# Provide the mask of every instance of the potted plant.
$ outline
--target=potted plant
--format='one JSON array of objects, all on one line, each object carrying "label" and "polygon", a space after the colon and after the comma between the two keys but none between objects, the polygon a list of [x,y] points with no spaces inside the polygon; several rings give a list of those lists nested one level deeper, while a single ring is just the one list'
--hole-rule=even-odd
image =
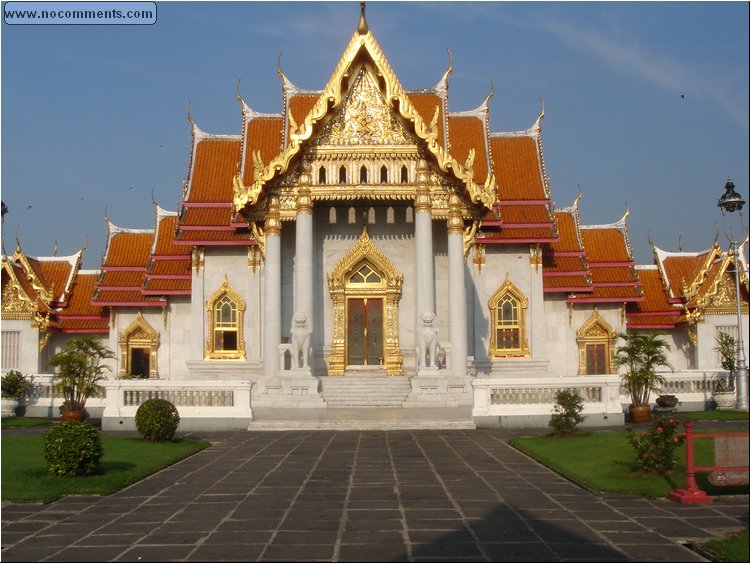
[{"label": "potted plant", "polygon": [[713,389],[712,395],[718,409],[723,410],[733,409],[736,404],[735,379],[736,367],[736,341],[734,337],[725,332],[721,331],[716,339],[717,345],[715,349],[720,353],[720,367],[728,372],[727,377],[722,377],[717,380]]},{"label": "potted plant", "polygon": [[27,376],[16,370],[11,370],[1,377],[2,417],[15,416],[17,408],[20,403],[33,388],[33,376]]},{"label": "potted plant", "polygon": [[664,376],[656,372],[657,368],[663,366],[673,370],[667,355],[670,348],[669,344],[661,338],[661,333],[622,333],[618,336],[625,343],[617,348],[615,359],[615,364],[619,367],[623,367],[622,381],[630,396],[631,402],[629,409],[631,420],[635,422],[642,422],[650,420],[651,410],[649,402],[651,392],[657,392],[666,381]]},{"label": "potted plant", "polygon": [[100,389],[99,382],[105,379],[104,371],[111,369],[102,361],[114,358],[113,352],[96,339],[90,336],[82,336],[70,340],[61,351],[55,354],[47,364],[57,370],[53,377],[53,386],[62,396],[64,400],[61,410],[62,419],[74,419],[81,420],[84,416],[86,400]]}]

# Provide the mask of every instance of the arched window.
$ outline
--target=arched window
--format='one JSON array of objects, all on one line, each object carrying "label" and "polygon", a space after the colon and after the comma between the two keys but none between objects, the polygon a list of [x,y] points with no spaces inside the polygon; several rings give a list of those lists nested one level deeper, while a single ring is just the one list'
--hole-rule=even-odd
[{"label": "arched window", "polygon": [[489,352],[490,357],[516,357],[529,355],[529,350],[525,327],[525,318],[528,299],[506,278],[505,282],[491,298],[489,303],[491,322],[490,347]]},{"label": "arched window", "polygon": [[408,183],[408,170],[406,166],[405,165],[401,167],[401,183]]},{"label": "arched window", "polygon": [[348,211],[348,223],[351,224],[355,224],[356,222],[356,211],[354,207],[350,207]]},{"label": "arched window", "polygon": [[343,183],[342,184],[347,182],[347,175],[345,166],[342,165],[339,169],[339,175],[338,173],[339,179],[339,183]]},{"label": "arched window", "polygon": [[414,211],[412,206],[406,208],[405,213],[405,222],[408,223],[413,223],[414,219]]},{"label": "arched window", "polygon": [[206,348],[206,359],[245,359],[243,329],[245,302],[239,294],[229,285],[226,279],[222,285],[207,302],[206,307],[208,314],[209,333]]},{"label": "arched window", "polygon": [[380,182],[383,183],[387,183],[388,181],[388,173],[387,168],[384,164],[380,169]]},{"label": "arched window", "polygon": [[368,173],[367,168],[363,165],[360,169],[360,175],[359,179],[360,183],[367,183],[368,181]]},{"label": "arched window", "polygon": [[335,224],[337,221],[337,217],[336,208],[332,206],[329,210],[329,224]]},{"label": "arched window", "polygon": [[325,167],[321,166],[319,169],[318,174],[318,183],[321,184],[326,184],[326,171]]},{"label": "arched window", "polygon": [[395,215],[394,208],[392,207],[388,207],[386,213],[386,223],[389,224],[393,224],[395,221]]}]

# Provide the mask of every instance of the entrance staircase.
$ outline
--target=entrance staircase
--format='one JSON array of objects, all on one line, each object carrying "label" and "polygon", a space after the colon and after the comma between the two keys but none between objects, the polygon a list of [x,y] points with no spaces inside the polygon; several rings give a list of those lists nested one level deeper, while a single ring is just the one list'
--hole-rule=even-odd
[{"label": "entrance staircase", "polygon": [[387,376],[382,369],[375,369],[370,371],[360,370],[351,373],[347,372],[343,377],[319,377],[321,384],[321,394],[329,408],[376,407],[401,407],[411,391],[410,378],[402,376]]},{"label": "entrance staircase", "polygon": [[344,376],[319,376],[321,394],[326,404],[326,408],[277,409],[264,407],[253,407],[253,419],[248,425],[248,430],[257,431],[333,430],[337,431],[368,430],[421,430],[436,429],[467,430],[476,428],[471,411],[471,406],[445,407],[418,406],[405,408],[404,403],[412,392],[411,378],[404,376],[387,376],[382,368],[377,367],[348,368]]}]

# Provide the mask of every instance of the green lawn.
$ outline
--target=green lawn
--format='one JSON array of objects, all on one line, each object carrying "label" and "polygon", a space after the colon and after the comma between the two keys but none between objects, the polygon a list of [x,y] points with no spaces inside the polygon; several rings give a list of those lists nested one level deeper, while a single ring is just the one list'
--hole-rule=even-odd
[{"label": "green lawn", "polygon": [[[602,431],[598,432],[582,432],[571,437],[563,438],[548,436],[517,437],[510,440],[510,444],[570,479],[591,489],[606,492],[631,493],[653,498],[666,497],[672,490],[685,486],[685,446],[677,450],[678,467],[671,475],[665,476],[641,472],[637,467],[634,450],[627,440],[627,431]],[[730,494],[748,494],[748,487],[713,487],[708,483],[706,475],[699,473],[696,477],[699,487],[711,495]],[[700,438],[695,440],[697,465],[713,465],[713,443],[711,438]],[[701,429],[701,432],[716,432],[716,429]]]},{"label": "green lawn", "polygon": [[749,413],[747,412],[731,410],[710,410],[708,411],[682,412],[675,413],[675,417],[683,420],[704,421],[725,421],[748,420]]},{"label": "green lawn", "polygon": [[96,473],[89,476],[74,478],[53,477],[47,475],[43,449],[43,437],[39,435],[29,436],[2,436],[2,485],[1,496],[3,501],[20,502],[47,502],[68,495],[108,495],[207,447],[209,442],[186,439],[168,443],[148,442],[136,437],[102,436],[103,457]]},{"label": "green lawn", "polygon": [[748,561],[749,552],[748,543],[749,538],[748,529],[746,529],[737,534],[733,534],[724,539],[718,540],[712,540],[699,546],[699,552],[712,561],[729,562],[744,562]]},{"label": "green lawn", "polygon": [[[600,432],[583,433],[567,438],[559,438],[548,436],[520,437],[511,439],[510,444],[570,479],[586,487],[600,491],[630,493],[648,497],[664,497],[676,488],[685,487],[685,446],[677,450],[678,468],[669,476],[644,473],[638,470],[633,448],[629,443],[625,431]],[[740,533],[721,540],[714,540],[698,546],[698,550],[711,561],[744,562],[749,561],[748,528]],[[748,486],[714,487],[708,482],[706,473],[697,473],[696,480],[699,488],[712,496],[727,494],[748,494]],[[695,440],[697,465],[713,465],[713,440],[709,438],[699,438]],[[701,429],[700,433],[722,432],[715,429]],[[715,411],[726,414],[732,411]],[[678,418],[683,418],[684,413],[680,413]]]},{"label": "green lawn", "polygon": [[51,419],[41,418],[35,418],[17,417],[7,417],[1,419],[2,428],[10,428],[31,427],[48,425],[52,423]]}]

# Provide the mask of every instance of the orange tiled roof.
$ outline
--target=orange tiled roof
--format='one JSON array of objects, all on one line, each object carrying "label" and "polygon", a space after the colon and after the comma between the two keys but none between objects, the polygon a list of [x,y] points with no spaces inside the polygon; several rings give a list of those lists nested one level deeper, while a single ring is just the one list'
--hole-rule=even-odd
[{"label": "orange tiled roof", "polygon": [[[288,103],[289,110],[294,120],[298,126],[302,124],[319,99],[322,92],[320,93],[296,93],[290,96]],[[276,145],[275,152],[270,158],[266,159],[264,154],[264,162],[267,162],[278,154],[281,148],[280,143]],[[281,139],[281,129],[279,126],[279,142]],[[251,174],[250,179],[253,179]]]},{"label": "orange tiled roof", "polygon": [[692,284],[700,273],[708,266],[707,262],[711,256],[711,251],[699,253],[681,253],[677,254],[669,253],[664,253],[660,251],[657,255],[657,260],[660,260],[662,270],[666,279],[666,283],[672,298],[684,299],[683,286]]},{"label": "orange tiled roof", "polygon": [[584,246],[590,265],[597,263],[616,263],[633,264],[634,262],[631,254],[622,228],[617,226],[603,228],[582,226],[580,230]]},{"label": "orange tiled roof", "polygon": [[105,257],[102,267],[104,269],[115,267],[140,267],[145,268],[149,257],[154,234],[152,230],[129,230],[116,228],[115,232],[111,230]]},{"label": "orange tiled roof", "polygon": [[38,264],[43,273],[45,281],[48,285],[48,289],[54,289],[53,301],[58,302],[63,301],[66,293],[72,281],[72,275],[74,272],[74,265],[66,260],[53,260],[40,260]]},{"label": "orange tiled roof", "polygon": [[[475,149],[475,156],[473,164],[474,180],[479,184],[484,184],[488,176],[488,160],[486,140],[486,129],[484,121],[479,116],[469,115],[449,115],[448,120],[450,147],[450,154],[460,163],[464,163],[471,148]],[[431,116],[426,120],[429,123]]]},{"label": "orange tiled roof", "polygon": [[492,165],[498,188],[498,200],[549,200],[543,182],[541,165],[537,147],[536,139],[530,136],[502,136],[492,135],[490,139],[490,150],[492,157]]},{"label": "orange tiled roof", "polygon": [[64,332],[98,333],[109,333],[109,316],[104,308],[92,303],[91,298],[94,293],[99,272],[91,271],[79,272],[75,279],[70,297],[66,307],[56,314],[57,330]]},{"label": "orange tiled roof", "polygon": [[440,113],[438,119],[438,135],[437,140],[440,145],[445,148],[445,137],[444,130],[442,126],[443,120],[444,103],[442,97],[436,93],[430,92],[409,92],[408,97],[410,101],[419,114],[423,121],[428,125],[430,124],[435,112],[436,107],[440,107]]},{"label": "orange tiled roof", "polygon": [[241,139],[232,137],[210,137],[203,134],[198,134],[194,143],[192,171],[191,170],[185,201],[196,202],[231,203],[233,199],[233,177],[237,173],[240,151]]},{"label": "orange tiled roof", "polygon": [[178,280],[172,279],[157,279],[149,278],[144,285],[143,290],[143,295],[162,295],[189,294],[191,291],[191,278]]},{"label": "orange tiled roof", "polygon": [[634,329],[660,328],[664,329],[673,328],[684,319],[681,308],[677,308],[668,302],[660,272],[656,267],[638,266],[637,271],[641,281],[644,299],[640,302],[628,303],[627,308],[627,328]]},{"label": "orange tiled roof", "polygon": [[[243,181],[245,185],[252,185],[254,180],[254,166],[253,153],[259,150],[262,161],[267,164],[278,155],[282,148],[283,119],[281,117],[261,116],[250,119],[246,125],[243,155],[244,164]],[[297,99],[303,96],[296,96],[289,102],[296,107],[301,105]],[[302,122],[314,103],[306,110],[301,119],[297,121],[298,125]],[[296,111],[293,114],[296,121],[297,117]],[[230,196],[234,193],[230,189]],[[231,202],[232,198],[226,200]]]},{"label": "orange tiled roof", "polygon": [[[158,276],[171,275],[177,275],[190,273],[192,262],[192,257],[176,260],[152,260],[147,275],[151,278]],[[177,248],[185,248],[184,246]]]},{"label": "orange tiled roof", "polygon": [[611,225],[595,226],[580,226],[580,232],[584,250],[585,250],[593,288],[593,293],[584,296],[574,295],[570,296],[571,301],[631,302],[643,300],[640,281],[635,271],[633,258],[626,231],[626,225],[624,219],[619,222]]}]

